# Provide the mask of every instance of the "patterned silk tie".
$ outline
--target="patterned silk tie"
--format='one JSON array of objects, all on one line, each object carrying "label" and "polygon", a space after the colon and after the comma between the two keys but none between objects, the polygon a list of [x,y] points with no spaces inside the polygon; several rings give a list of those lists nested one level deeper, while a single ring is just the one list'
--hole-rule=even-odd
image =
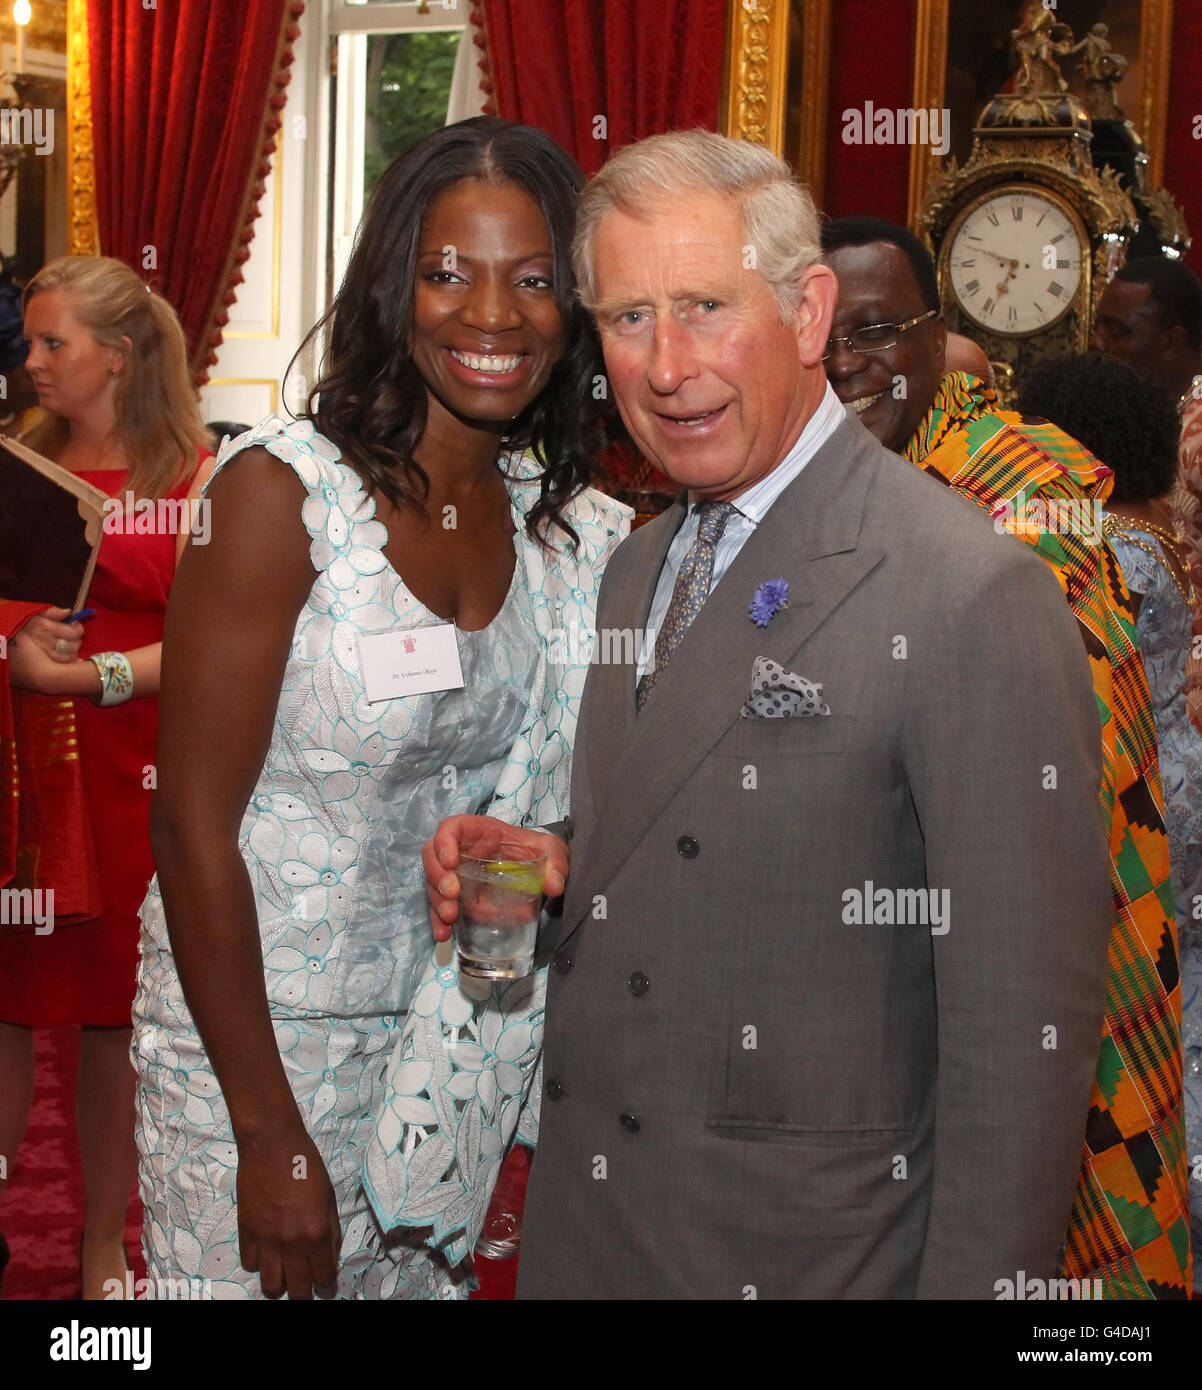
[{"label": "patterned silk tie", "polygon": [[653,668],[639,680],[636,694],[637,708],[641,712],[648,696],[665,669],[673,653],[699,612],[709,593],[717,546],[729,519],[738,510],[730,502],[704,501],[695,506],[699,522],[697,535],[679,568],[669,605],[656,638]]}]

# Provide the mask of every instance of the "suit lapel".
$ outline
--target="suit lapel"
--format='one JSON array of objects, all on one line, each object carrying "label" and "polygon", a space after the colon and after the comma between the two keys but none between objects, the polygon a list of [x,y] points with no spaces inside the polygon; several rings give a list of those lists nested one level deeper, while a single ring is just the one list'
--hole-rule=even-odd
[{"label": "suit lapel", "polygon": [[[590,771],[590,796],[595,805],[607,800],[613,774],[633,738],[638,718],[635,700],[635,669],[621,661],[603,663],[595,661],[590,667],[582,699],[578,731],[587,744],[587,758]],[[598,612],[598,626],[635,633],[635,647],[645,628],[658,579],[670,545],[686,514],[686,499],[683,493],[667,511],[643,527],[624,544],[645,550],[642,556],[625,570],[614,591],[605,595],[604,613]]]},{"label": "suit lapel", "polygon": [[[858,422],[847,419],[781,495],[734,560],[682,640],[641,715],[635,716],[634,683],[629,667],[593,667],[586,691],[582,727],[588,730],[596,819],[594,831],[573,855],[573,874],[589,888],[586,902],[573,904],[571,931],[679,789],[739,715],[750,691],[753,660],[762,654],[788,667],[798,649],[883,558],[883,546],[861,544],[860,531],[865,504],[878,464],[879,448]],[[644,620],[675,524],[628,581],[613,621]],[[752,622],[748,608],[759,584],[779,577],[789,581],[789,603],[763,629]],[[822,671],[799,671],[820,681]]]}]

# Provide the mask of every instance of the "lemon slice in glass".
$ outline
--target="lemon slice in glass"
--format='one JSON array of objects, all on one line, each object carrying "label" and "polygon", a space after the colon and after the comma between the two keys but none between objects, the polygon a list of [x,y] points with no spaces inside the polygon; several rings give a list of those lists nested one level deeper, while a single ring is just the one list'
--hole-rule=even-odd
[{"label": "lemon slice in glass", "polygon": [[530,864],[519,861],[507,861],[497,860],[490,863],[490,872],[497,878],[503,881],[505,886],[515,891],[541,894],[543,890],[543,871]]}]

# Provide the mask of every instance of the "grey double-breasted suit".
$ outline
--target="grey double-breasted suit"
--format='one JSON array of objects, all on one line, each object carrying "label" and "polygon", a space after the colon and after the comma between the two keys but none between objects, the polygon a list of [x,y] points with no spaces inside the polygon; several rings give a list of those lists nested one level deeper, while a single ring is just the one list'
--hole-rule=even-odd
[{"label": "grey double-breasted suit", "polygon": [[[593,665],[584,691],[571,793],[575,835],[563,922],[550,970],[540,1137],[528,1197],[519,1286],[521,1297],[993,1297],[996,1280],[1053,1275],[1072,1200],[1101,1025],[1110,916],[1107,845],[1098,800],[1100,753],[1091,677],[1075,623],[1049,567],[971,507],[884,449],[850,416],[777,500],[706,602],[639,716],[630,665]],[[598,629],[641,629],[683,502],[624,542],[603,577]],[[757,655],[822,684],[829,716],[740,718]],[[758,584],[786,578],[790,605],[758,628],[747,611]]]}]

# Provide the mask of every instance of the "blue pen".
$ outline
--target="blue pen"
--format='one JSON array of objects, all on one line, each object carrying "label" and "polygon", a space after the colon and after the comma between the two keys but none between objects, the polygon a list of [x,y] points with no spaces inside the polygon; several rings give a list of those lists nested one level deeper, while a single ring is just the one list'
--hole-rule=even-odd
[{"label": "blue pen", "polygon": [[63,621],[67,624],[84,621],[94,615],[96,609],[85,609],[71,615]]}]

